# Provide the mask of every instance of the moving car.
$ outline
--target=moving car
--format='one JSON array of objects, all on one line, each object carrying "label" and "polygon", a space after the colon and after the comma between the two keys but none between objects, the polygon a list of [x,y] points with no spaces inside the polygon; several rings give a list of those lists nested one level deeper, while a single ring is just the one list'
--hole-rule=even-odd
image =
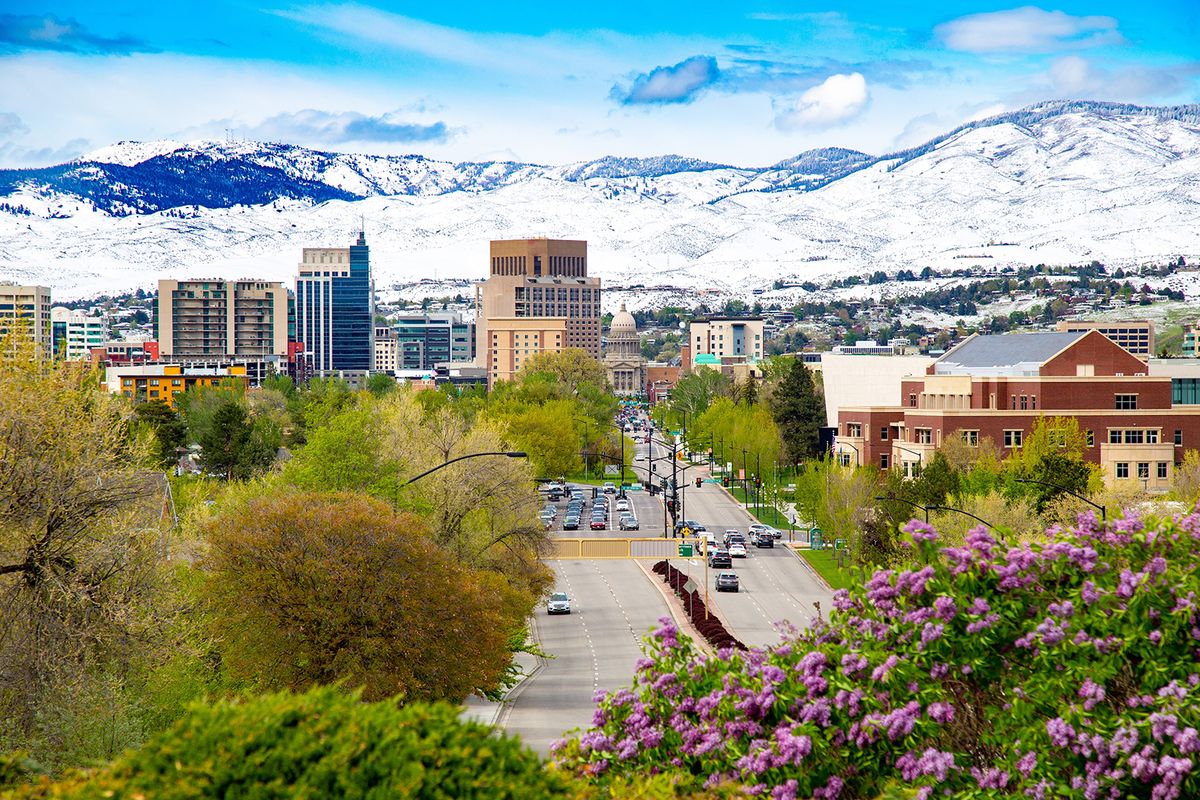
[{"label": "moving car", "polygon": [[746,558],[747,554],[746,547],[742,543],[734,541],[728,547],[728,551],[731,558]]},{"label": "moving car", "polygon": [[616,489],[615,484],[612,482],[605,482],[603,485],[603,494],[616,494]]},{"label": "moving car", "polygon": [[619,525],[621,530],[640,530],[640,525],[637,519],[631,515],[624,515],[620,518]]},{"label": "moving car", "polygon": [[630,502],[626,499],[619,499],[616,503],[617,510],[622,511],[626,511],[630,509]]},{"label": "moving car", "polygon": [[744,547],[746,543],[745,535],[735,530],[726,531],[724,538],[724,544],[728,547],[734,543],[740,544]]},{"label": "moving car", "polygon": [[775,538],[768,532],[762,532],[760,533],[752,533],[751,543],[757,547],[762,548],[773,548],[774,546]]},{"label": "moving car", "polygon": [[547,602],[547,615],[562,614],[570,614],[571,612],[569,596],[565,593],[561,592],[556,592],[551,594]]},{"label": "moving car", "polygon": [[715,587],[717,592],[726,591],[739,592],[739,580],[737,575],[732,572],[721,572],[716,575]]},{"label": "moving car", "polygon": [[579,517],[574,515],[569,515],[563,519],[563,530],[578,530],[580,522]]},{"label": "moving car", "polygon": [[605,530],[607,527],[607,520],[603,518],[594,518],[591,520],[590,527],[593,530]]},{"label": "moving car", "polygon": [[701,532],[706,530],[705,526],[694,520],[687,519],[678,521],[675,525],[674,532],[677,537],[685,527],[694,533]]},{"label": "moving car", "polygon": [[709,558],[709,564],[710,568],[733,568],[732,560],[728,551],[721,549],[711,551]]}]

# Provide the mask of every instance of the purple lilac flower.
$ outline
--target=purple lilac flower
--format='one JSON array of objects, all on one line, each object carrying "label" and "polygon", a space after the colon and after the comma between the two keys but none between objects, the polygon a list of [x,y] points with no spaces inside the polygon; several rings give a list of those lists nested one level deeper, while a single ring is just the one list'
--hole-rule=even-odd
[{"label": "purple lilac flower", "polygon": [[946,702],[937,701],[928,705],[927,712],[928,716],[936,722],[943,724],[947,723],[953,720],[954,716],[954,706]]},{"label": "purple lilac flower", "polygon": [[1089,711],[1105,699],[1106,693],[1104,686],[1096,683],[1090,678],[1086,678],[1077,693],[1077,696],[1084,700],[1084,709]]},{"label": "purple lilac flower", "polygon": [[937,534],[933,527],[926,523],[915,519],[910,521],[901,529],[906,533],[911,535],[914,540],[918,542],[925,541],[936,541]]},{"label": "purple lilac flower", "polygon": [[1074,728],[1060,718],[1056,717],[1046,722],[1046,729],[1052,743],[1057,746],[1062,747],[1068,746],[1075,735]]},{"label": "purple lilac flower", "polygon": [[1024,777],[1028,777],[1037,766],[1037,754],[1031,751],[1022,756],[1017,762],[1016,768]]},{"label": "purple lilac flower", "polygon": [[886,681],[891,671],[899,662],[898,656],[893,655],[889,655],[885,662],[873,670],[871,677],[873,681],[881,682]]}]

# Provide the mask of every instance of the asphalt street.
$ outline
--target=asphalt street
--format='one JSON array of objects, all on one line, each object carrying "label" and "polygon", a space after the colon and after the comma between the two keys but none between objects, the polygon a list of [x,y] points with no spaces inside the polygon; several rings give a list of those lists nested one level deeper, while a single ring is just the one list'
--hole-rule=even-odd
[{"label": "asphalt street", "polygon": [[[733,559],[734,571],[739,576],[740,592],[715,592],[715,570],[708,570],[709,604],[733,634],[748,645],[769,645],[779,641],[778,621],[804,628],[818,613],[813,603],[820,603],[822,613],[829,612],[832,596],[796,556],[779,544],[772,549],[749,547],[747,559]],[[680,479],[682,512],[679,518],[696,520],[721,539],[725,529],[735,529],[745,534],[754,518],[717,484],[704,483],[698,489],[694,484],[695,475],[707,476],[707,470],[692,468],[683,473],[689,480]],[[652,528],[645,520],[652,518],[659,520],[653,528],[662,535],[660,498],[642,494],[635,502],[644,532]],[[654,445],[656,475],[670,475],[669,450]],[[704,575],[704,559],[696,558],[675,565],[690,572],[700,584]],[[634,463],[640,475],[645,476],[648,462],[640,458]],[[645,455],[645,444],[639,444],[638,456]]]},{"label": "asphalt street", "polygon": [[548,753],[550,744],[570,729],[590,725],[595,706],[593,692],[631,686],[643,639],[669,611],[661,595],[634,561],[561,561],[552,563],[557,575],[554,591],[565,591],[571,598],[572,614],[547,616],[543,607],[534,619],[537,637],[543,650],[553,657],[525,684],[502,712],[497,722],[542,754]]}]

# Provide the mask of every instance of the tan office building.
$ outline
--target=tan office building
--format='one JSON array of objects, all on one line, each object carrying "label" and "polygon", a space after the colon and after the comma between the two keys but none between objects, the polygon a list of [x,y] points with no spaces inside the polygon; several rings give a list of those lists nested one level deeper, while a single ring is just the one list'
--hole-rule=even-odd
[{"label": "tan office building", "polygon": [[697,358],[702,355],[711,355],[720,363],[739,361],[744,362],[756,362],[764,357],[765,335],[763,318],[710,317],[691,321],[688,336],[690,346],[688,357],[685,361],[685,369],[703,360]]},{"label": "tan office building", "polygon": [[199,279],[186,281],[160,280],[156,309],[156,326],[161,356],[165,358],[288,355],[288,292],[283,283],[251,280],[227,281],[215,279]]},{"label": "tan office building", "polygon": [[1143,320],[1077,321],[1060,321],[1055,328],[1059,331],[1068,332],[1085,332],[1091,330],[1096,330],[1129,352],[1145,360],[1154,355],[1155,339],[1154,322]]},{"label": "tan office building", "polygon": [[[587,242],[537,238],[532,239],[491,241],[490,246],[490,272],[488,280],[477,287],[476,309],[477,363],[488,370],[489,385],[494,384],[497,374],[512,373],[504,367],[506,353],[493,348],[493,327],[499,336],[496,340],[501,346],[514,330],[511,320],[523,320],[519,350],[526,351],[524,334],[539,333],[538,344],[549,349],[582,348],[599,360],[601,353],[601,279],[587,276]],[[562,320],[561,343],[554,348],[553,334],[560,326],[551,319]],[[541,336],[541,332],[551,332],[551,339]]]},{"label": "tan office building", "polygon": [[511,380],[519,372],[530,356],[543,352],[559,352],[565,347],[569,320],[562,317],[550,317],[534,318],[516,317],[500,318],[489,319],[487,351],[489,360],[488,369],[489,388],[499,381]]},{"label": "tan office building", "polygon": [[0,338],[7,336],[11,331],[18,330],[21,337],[26,338],[31,335],[34,343],[48,356],[52,354],[53,341],[52,336],[52,313],[50,288],[42,286],[23,286],[12,283],[0,283]]}]

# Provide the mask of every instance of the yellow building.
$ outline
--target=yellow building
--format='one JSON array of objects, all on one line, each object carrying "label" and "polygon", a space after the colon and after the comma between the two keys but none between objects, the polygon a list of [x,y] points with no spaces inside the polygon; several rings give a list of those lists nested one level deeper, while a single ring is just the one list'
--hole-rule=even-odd
[{"label": "yellow building", "polygon": [[106,386],[111,393],[120,393],[138,403],[159,400],[176,409],[176,398],[188,389],[198,386],[218,386],[224,381],[233,381],[246,388],[248,382],[246,366],[233,365],[226,368],[210,369],[187,368],[181,365],[166,364],[122,367],[109,367],[106,371]]},{"label": "yellow building", "polygon": [[491,362],[487,364],[488,386],[493,386],[499,381],[511,380],[533,354],[544,352],[559,352],[567,345],[569,320],[564,317],[495,317],[488,320],[487,340],[485,350]]}]

